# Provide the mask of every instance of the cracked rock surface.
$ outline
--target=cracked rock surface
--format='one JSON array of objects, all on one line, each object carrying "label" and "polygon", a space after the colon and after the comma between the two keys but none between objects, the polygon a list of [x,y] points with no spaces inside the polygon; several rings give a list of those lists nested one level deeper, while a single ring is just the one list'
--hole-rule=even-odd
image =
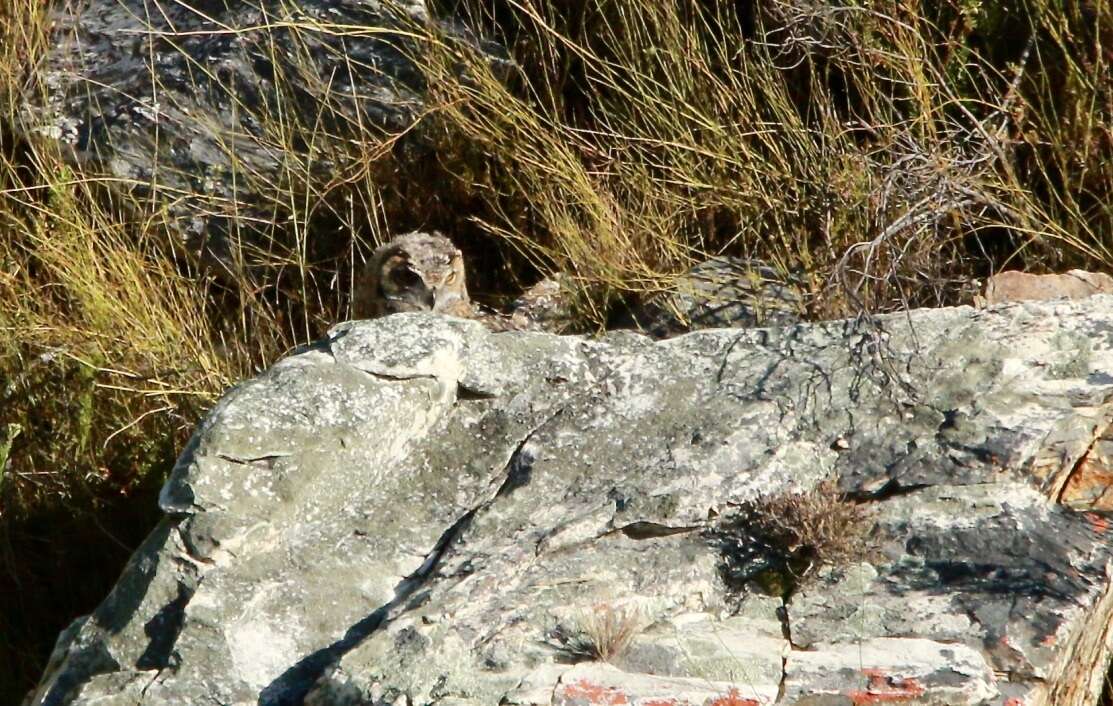
[{"label": "cracked rock surface", "polygon": [[[185,704],[702,705],[988,704],[1077,706],[1096,703],[1110,656],[1110,519],[1097,492],[1113,409],[1113,296],[1080,301],[926,310],[877,319],[871,328],[843,322],[751,330],[711,330],[657,343],[627,332],[595,340],[527,333],[490,333],[474,322],[413,313],[339,325],[322,341],[230,391],[197,430],[160,496],[166,518],[138,551],[105,603],[63,633],[32,704]],[[792,590],[774,595],[730,580],[719,532],[734,508],[789,491],[811,489],[834,477],[847,501],[868,507],[871,549],[863,559],[819,569]],[[592,653],[609,627],[629,629],[607,662]]]}]

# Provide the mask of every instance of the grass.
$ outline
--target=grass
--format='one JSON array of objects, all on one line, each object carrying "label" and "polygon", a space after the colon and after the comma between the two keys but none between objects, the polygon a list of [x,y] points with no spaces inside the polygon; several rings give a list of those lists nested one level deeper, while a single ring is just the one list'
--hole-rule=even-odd
[{"label": "grass", "polygon": [[572,661],[583,661],[610,662],[622,656],[636,637],[648,627],[648,621],[642,610],[634,606],[617,606],[609,604],[601,604],[581,611],[567,628],[559,627],[556,636],[562,652]]},{"label": "grass", "polygon": [[790,491],[766,497],[739,507],[726,518],[718,532],[727,560],[727,575],[732,584],[742,586],[754,584],[770,595],[787,597],[817,569],[823,566],[839,567],[867,559],[873,546],[870,537],[874,525],[864,507],[842,496],[835,481],[829,479],[808,490],[800,492]]},{"label": "grass", "polygon": [[42,3],[19,1],[0,7],[0,214],[0,426],[20,432],[7,438],[0,487],[0,593],[7,597],[0,619],[0,702],[17,703],[36,680],[57,632],[80,613],[87,613],[105,596],[129,555],[158,519],[155,494],[201,414],[227,386],[275,358],[286,344],[277,331],[253,341],[225,310],[228,294],[194,273],[156,222],[130,203],[126,194],[105,189],[103,178],[74,170],[47,147],[16,142],[9,127],[17,117],[22,87],[35,85],[33,70],[44,43]]},{"label": "grass", "polygon": [[[1108,38],[1092,28],[1113,26],[1109,4],[1093,4],[1087,19],[1055,6],[1029,3],[1020,14],[990,3],[941,5],[930,14],[916,3],[886,2],[841,9],[798,0],[781,0],[762,10],[744,3],[642,3],[631,0],[581,0],[575,3],[514,0],[496,4],[503,14],[494,17],[475,3],[456,3],[516,49],[522,71],[509,86],[471,46],[441,38],[436,51],[422,57],[442,109],[435,114],[455,140],[477,147],[485,167],[461,174],[494,173],[482,228],[517,245],[537,264],[573,274],[588,302],[585,315],[602,325],[613,301],[662,287],[694,260],[719,251],[754,255],[811,276],[814,312],[823,316],[955,302],[969,295],[971,277],[1011,263],[1018,266],[1108,265],[1111,228],[1109,142]],[[978,51],[990,31],[1002,36],[1001,45]],[[1076,114],[1068,135],[1061,126],[1063,110]],[[1057,91],[1066,72],[1078,93]]]},{"label": "grass", "polygon": [[[645,3],[638,0],[439,0],[477,33],[506,47],[498,59],[432,23],[407,26],[398,36],[429,89],[415,124],[376,129],[322,62],[366,29],[297,17],[290,2],[268,5],[275,27],[240,37],[279,68],[256,101],[202,65],[192,65],[186,95],[218,95],[255,130],[237,132],[213,123],[213,175],[230,174],[256,201],[184,188],[190,181],[126,182],[94,167],[69,164],[48,143],[16,139],[22,104],[43,91],[42,56],[51,44],[44,0],[2,0],[0,18],[0,428],[9,429],[0,490],[0,593],[18,596],[19,608],[0,617],[0,701],[14,701],[35,680],[57,629],[103,597],[127,555],[157,519],[153,496],[194,424],[222,390],[346,317],[353,272],[384,234],[418,227],[450,233],[469,257],[474,290],[496,302],[547,274],[564,273],[583,329],[601,329],[628,305],[664,289],[697,260],[718,253],[759,258],[805,279],[810,315],[820,318],[966,301],[980,278],[1006,266],[1033,270],[1110,269],[1113,240],[1113,5],[1107,0],[813,2],[809,0]],[[221,267],[208,267],[171,234],[179,217],[167,199],[226,223],[232,247]],[[244,158],[246,144],[276,158],[270,170]],[[350,56],[341,63],[354,75],[374,69]],[[178,96],[155,77],[171,116]],[[165,51],[205,38],[167,36]],[[418,160],[407,147],[415,136],[427,147]],[[822,549],[821,537],[790,539]],[[774,513],[803,511],[791,502]]]},{"label": "grass", "polygon": [[0,495],[0,591],[14,601],[0,618],[0,670],[12,676],[0,680],[8,689],[26,689],[42,662],[52,632],[103,597],[130,552],[156,520],[153,496],[198,417],[224,387],[250,371],[247,348],[221,347],[208,327],[201,292],[141,227],[97,205],[81,182],[54,162],[56,181],[36,191],[22,191],[12,170],[0,170],[0,179],[8,188],[0,197],[0,259],[5,265],[0,284],[0,424],[19,425],[21,433],[11,441]]}]

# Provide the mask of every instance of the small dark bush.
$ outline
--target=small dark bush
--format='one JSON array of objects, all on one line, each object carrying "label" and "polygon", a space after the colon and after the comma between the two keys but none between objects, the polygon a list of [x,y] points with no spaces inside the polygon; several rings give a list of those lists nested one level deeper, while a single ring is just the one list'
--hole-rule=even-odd
[{"label": "small dark bush", "polygon": [[821,565],[840,566],[864,559],[869,555],[872,524],[865,506],[843,497],[834,481],[827,480],[807,492],[789,492],[743,504],[724,519],[715,533],[727,558],[725,573],[730,583],[740,586],[755,582],[765,592],[775,595],[790,595],[799,583]]}]

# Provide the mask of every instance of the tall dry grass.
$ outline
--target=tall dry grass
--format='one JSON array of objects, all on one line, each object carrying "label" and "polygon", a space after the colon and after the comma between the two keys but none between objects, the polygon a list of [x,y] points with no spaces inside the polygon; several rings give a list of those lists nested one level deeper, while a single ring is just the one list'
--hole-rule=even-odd
[{"label": "tall dry grass", "polygon": [[42,88],[37,70],[48,40],[45,2],[13,0],[0,5],[0,424],[10,441],[0,471],[0,595],[6,596],[0,618],[0,703],[17,703],[38,676],[57,631],[102,600],[128,556],[158,519],[154,495],[199,417],[225,388],[269,363],[293,343],[287,329],[276,323],[276,305],[261,305],[251,289],[232,290],[198,274],[146,208],[106,175],[74,168],[47,144],[16,140],[14,129],[24,102]]},{"label": "tall dry grass", "polygon": [[493,170],[482,228],[521,247],[535,262],[575,274],[590,304],[585,313],[601,324],[609,301],[661,286],[696,259],[722,251],[757,256],[812,276],[813,308],[822,316],[956,302],[970,295],[973,279],[1005,266],[1108,265],[1111,215],[1109,44],[1113,13],[1107,1],[1070,6],[1032,1],[1019,7],[997,3],[819,3],[801,0],[752,3],[508,0],[492,4],[462,0],[451,8],[513,48],[519,68],[511,84],[469,44],[433,34],[421,54],[446,132],[480,152],[484,170],[462,170],[461,179]]}]

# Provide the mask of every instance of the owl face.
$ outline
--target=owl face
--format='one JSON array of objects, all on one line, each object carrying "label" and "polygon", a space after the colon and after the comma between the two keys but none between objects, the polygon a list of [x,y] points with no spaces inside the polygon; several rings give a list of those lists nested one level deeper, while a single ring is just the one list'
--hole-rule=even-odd
[{"label": "owl face", "polygon": [[449,240],[440,234],[410,233],[395,238],[375,252],[368,264],[365,280],[357,294],[354,313],[359,317],[376,317],[399,312],[430,311],[463,316],[469,315],[470,307],[466,287],[462,254]]}]

